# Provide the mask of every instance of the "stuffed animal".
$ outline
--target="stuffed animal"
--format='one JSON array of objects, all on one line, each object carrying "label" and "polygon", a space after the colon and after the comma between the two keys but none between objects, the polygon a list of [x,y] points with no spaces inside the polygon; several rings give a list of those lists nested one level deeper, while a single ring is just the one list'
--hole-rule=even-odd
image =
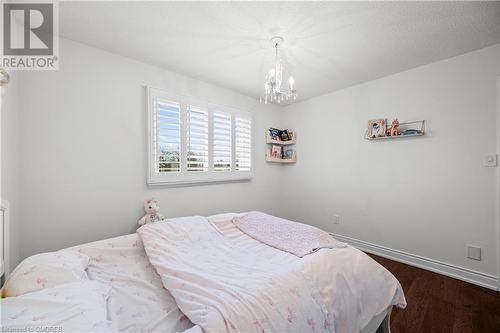
[{"label": "stuffed animal", "polygon": [[161,214],[159,212],[159,206],[158,202],[154,199],[148,199],[144,201],[144,209],[146,213],[138,222],[138,225],[141,226],[146,224],[163,220],[165,217]]}]

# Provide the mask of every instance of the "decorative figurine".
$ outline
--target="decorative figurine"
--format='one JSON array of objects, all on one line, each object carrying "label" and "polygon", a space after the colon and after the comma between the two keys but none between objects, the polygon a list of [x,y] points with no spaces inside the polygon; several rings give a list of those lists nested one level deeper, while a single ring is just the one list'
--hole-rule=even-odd
[{"label": "decorative figurine", "polygon": [[390,136],[398,136],[398,129],[399,123],[397,118],[392,121],[390,131]]}]

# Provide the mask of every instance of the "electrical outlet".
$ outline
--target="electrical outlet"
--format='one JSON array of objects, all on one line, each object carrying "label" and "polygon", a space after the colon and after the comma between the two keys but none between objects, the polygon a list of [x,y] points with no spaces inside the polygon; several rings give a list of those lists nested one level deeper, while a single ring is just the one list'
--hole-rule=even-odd
[{"label": "electrical outlet", "polygon": [[481,260],[481,248],[477,246],[467,245],[467,258],[475,260]]},{"label": "electrical outlet", "polygon": [[336,224],[340,224],[340,216],[338,215],[334,215],[333,218],[333,223]]}]

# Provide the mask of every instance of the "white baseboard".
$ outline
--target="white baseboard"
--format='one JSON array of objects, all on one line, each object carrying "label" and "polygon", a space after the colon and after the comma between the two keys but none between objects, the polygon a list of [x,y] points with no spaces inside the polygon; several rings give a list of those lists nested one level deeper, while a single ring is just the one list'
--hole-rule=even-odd
[{"label": "white baseboard", "polygon": [[332,233],[333,236],[340,241],[347,243],[363,251],[384,257],[413,266],[431,271],[491,289],[499,291],[499,277],[492,275],[479,272],[473,270],[458,266],[423,257],[402,251],[393,249],[387,247],[374,244],[342,235]]}]

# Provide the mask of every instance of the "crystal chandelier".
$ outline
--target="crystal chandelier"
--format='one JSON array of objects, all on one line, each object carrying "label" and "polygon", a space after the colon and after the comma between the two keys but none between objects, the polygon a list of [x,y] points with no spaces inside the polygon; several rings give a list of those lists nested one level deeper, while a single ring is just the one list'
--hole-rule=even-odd
[{"label": "crystal chandelier", "polygon": [[297,96],[296,88],[294,90],[294,79],[291,75],[288,80],[289,85],[288,90],[285,91],[283,87],[282,88],[284,67],[280,57],[279,56],[279,50],[280,44],[282,44],[284,40],[281,36],[277,36],[270,39],[272,43],[275,48],[275,64],[273,68],[271,68],[266,76],[266,81],[264,86],[265,90],[265,94],[264,98],[261,97],[260,101],[266,104],[269,102],[274,102],[281,103],[282,101],[291,99],[295,100]]}]

